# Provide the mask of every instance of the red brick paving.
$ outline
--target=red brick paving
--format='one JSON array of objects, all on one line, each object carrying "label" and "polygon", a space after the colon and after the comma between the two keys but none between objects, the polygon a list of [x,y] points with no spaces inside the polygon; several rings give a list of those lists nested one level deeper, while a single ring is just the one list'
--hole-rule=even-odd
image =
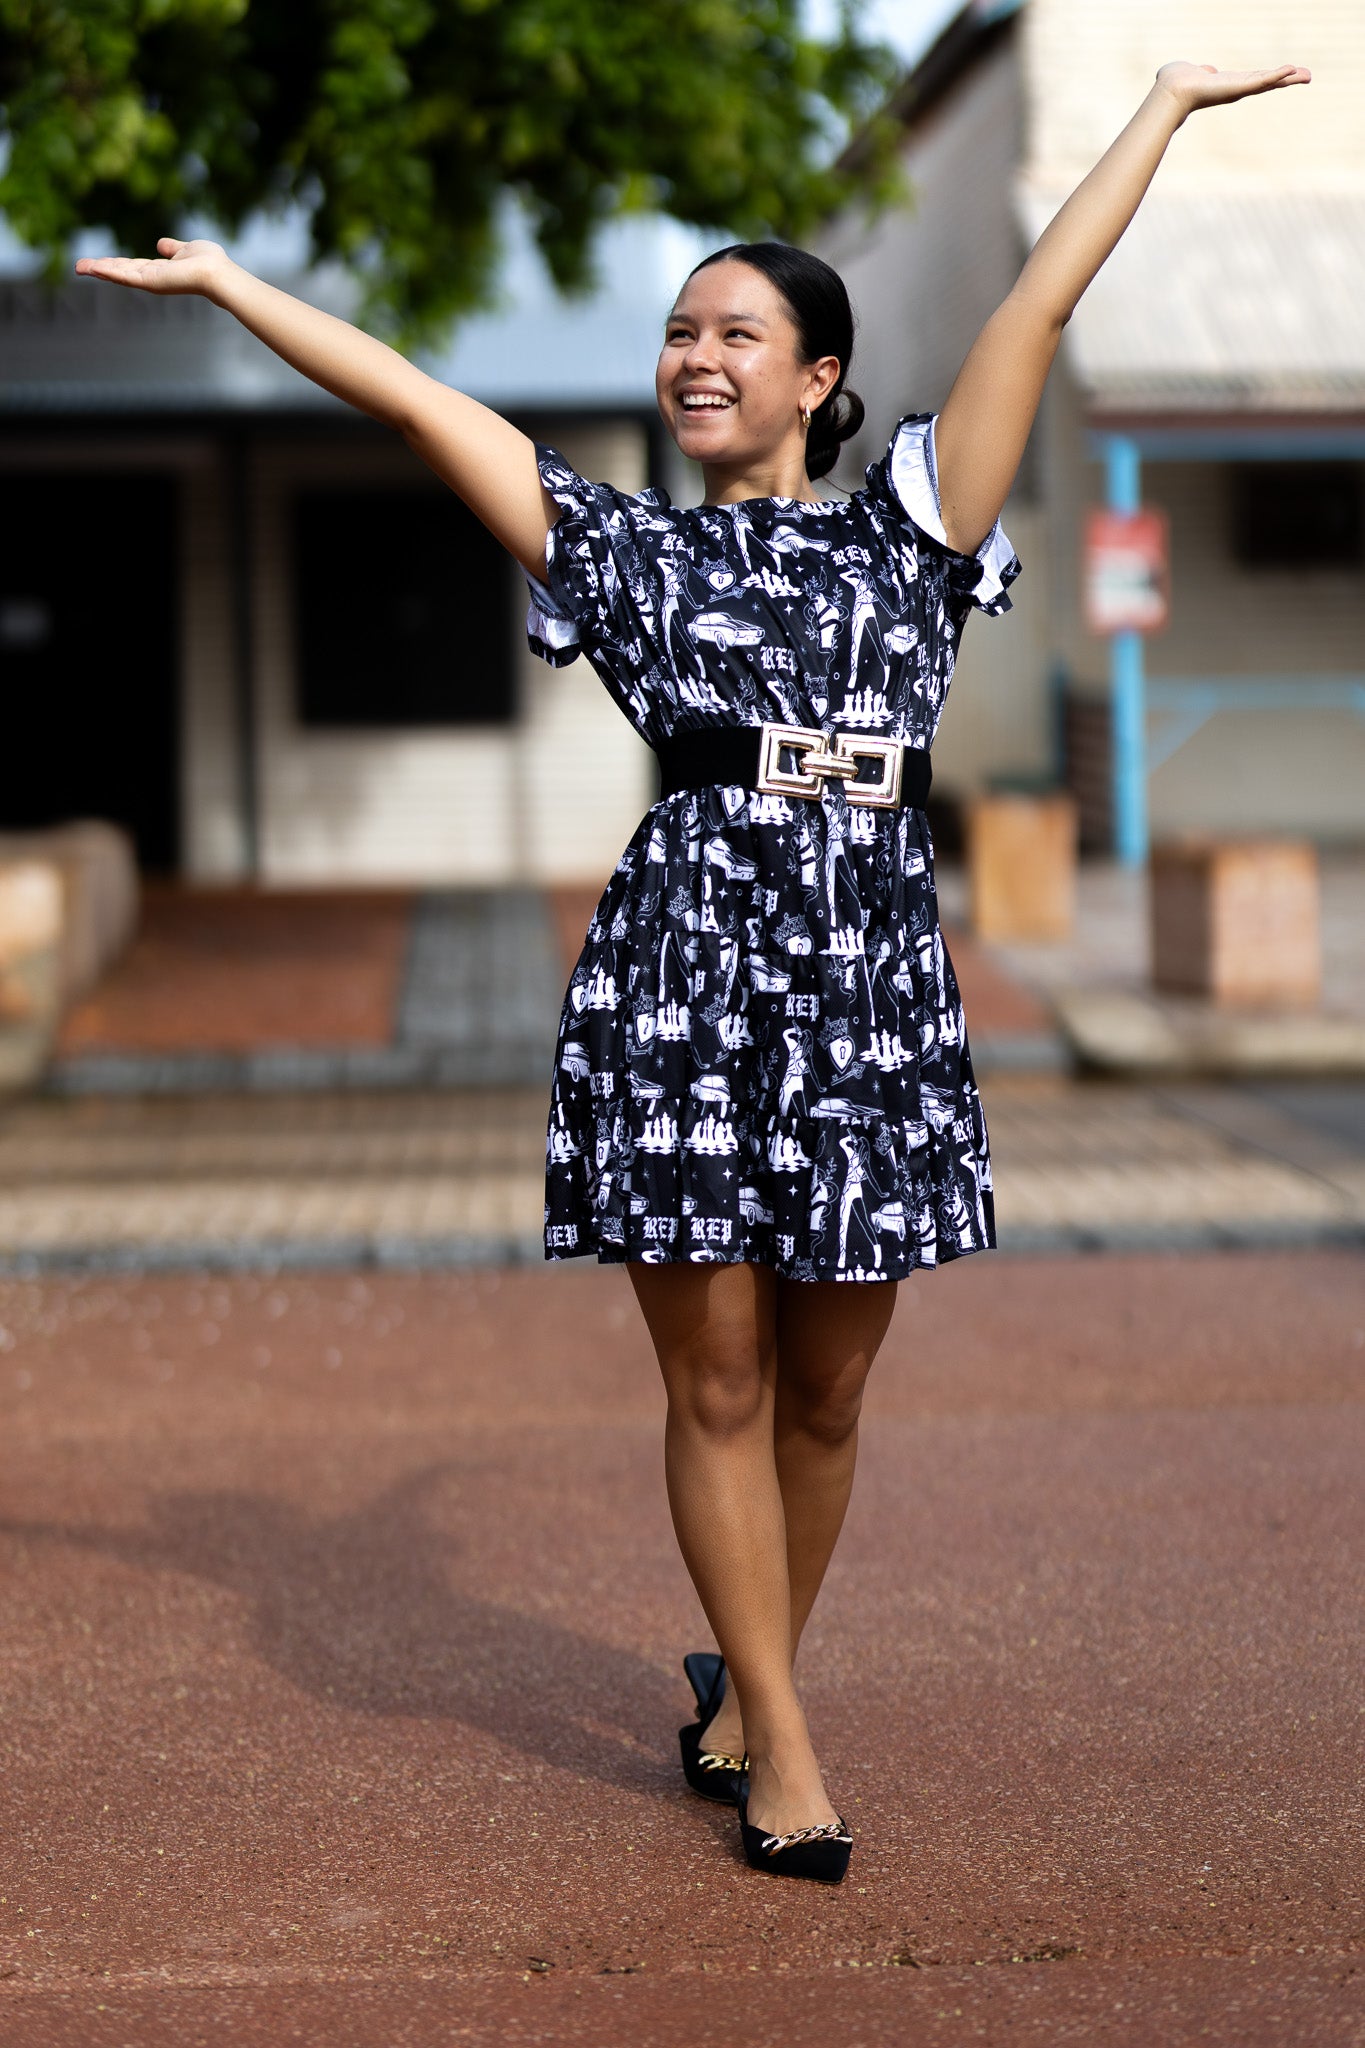
[{"label": "red brick paving", "polygon": [[215,890],[151,884],[145,888],[139,934],[128,954],[65,1022],[60,1053],[217,1051],[243,1053],[277,1047],[383,1046],[391,1042],[414,898],[411,891],[295,891]]},{"label": "red brick paving", "polygon": [[[65,1021],[60,1054],[106,1053],[249,1052],[286,1047],[384,1046],[392,1042],[414,900],[412,892],[211,890],[152,884],[146,887],[139,935],[127,955]],[[970,1030],[994,1036],[1046,1032],[1050,1017],[1034,996],[1004,974],[963,931],[949,933],[950,950],[962,989]],[[546,891],[564,977],[575,964],[603,885],[568,884]]]},{"label": "red brick paving", "polygon": [[557,886],[547,891],[564,978],[568,979],[581,953],[589,923],[606,883],[600,884],[569,884]]},{"label": "red brick paving", "polygon": [[1053,1028],[1052,1015],[1033,993],[1009,976],[963,928],[946,928],[945,939],[961,991],[969,1036],[998,1038],[1049,1033]]},{"label": "red brick paving", "polygon": [[0,1683],[7,1814],[0,1844],[0,2041],[36,2048],[203,2042],[1064,2042],[1332,2044],[1365,2040],[1365,1902],[1359,1819],[1365,1262],[1326,1254],[965,1263],[907,1285],[873,1386],[857,1499],[804,1660],[805,1688],[832,1784],[859,1837],[850,1881],[837,1893],[757,1877],[737,1860],[733,1820],[680,1790],[673,1735],[688,1702],[677,1659],[704,1635],[671,1540],[660,1477],[660,1396],[624,1275],[582,1266],[517,1273],[0,1284],[0,1414],[9,1455],[0,1540],[8,1598]]}]

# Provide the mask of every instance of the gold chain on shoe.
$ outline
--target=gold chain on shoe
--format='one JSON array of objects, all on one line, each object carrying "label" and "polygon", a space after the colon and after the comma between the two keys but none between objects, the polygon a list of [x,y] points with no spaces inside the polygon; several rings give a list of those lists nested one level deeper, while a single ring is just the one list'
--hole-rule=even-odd
[{"label": "gold chain on shoe", "polygon": [[747,1770],[748,1763],[747,1752],[742,1756],[737,1757],[728,1753],[707,1751],[698,1754],[698,1766],[705,1771],[718,1771],[741,1772]]},{"label": "gold chain on shoe", "polygon": [[852,1837],[846,1823],[840,1818],[832,1822],[814,1825],[782,1835],[764,1836],[761,1846],[764,1852],[774,1855],[793,1845],[826,1840],[851,1843]]}]

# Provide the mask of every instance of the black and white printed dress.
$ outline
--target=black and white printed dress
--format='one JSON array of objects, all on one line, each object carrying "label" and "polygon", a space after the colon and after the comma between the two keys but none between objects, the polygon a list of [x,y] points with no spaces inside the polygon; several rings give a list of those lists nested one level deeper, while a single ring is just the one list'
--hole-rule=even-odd
[{"label": "black and white printed dress", "polygon": [[[626,848],[596,911],[567,993],[559,1030],[547,1151],[546,1256],[596,1253],[602,1261],[757,1261],[797,1280],[890,1280],[995,1243],[987,1137],[966,1043],[958,988],[941,938],[925,814],[851,805],[840,783],[813,799],[722,786],[680,792],[651,807]],[[932,418],[907,417],[853,498],[814,502],[775,497],[682,510],[656,489],[630,495],[582,479],[551,449],[538,450],[541,477],[561,508],[527,620],[532,648],[555,666],[585,654],[633,725],[652,744],[683,731],[774,722],[891,736],[916,749],[931,746],[968,611],[1003,612],[1019,565],[998,525],[973,558],[946,545],[935,483]]]}]

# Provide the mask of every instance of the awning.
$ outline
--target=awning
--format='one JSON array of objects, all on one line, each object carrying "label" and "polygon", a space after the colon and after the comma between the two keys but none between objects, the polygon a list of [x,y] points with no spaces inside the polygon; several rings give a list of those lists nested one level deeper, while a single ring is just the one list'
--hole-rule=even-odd
[{"label": "awning", "polygon": [[[1067,330],[1063,353],[1094,418],[1187,415],[1365,417],[1365,192],[1160,190],[1149,193],[1123,240],[1084,297]],[[1028,240],[1035,241],[1066,196],[1024,189],[1018,203]]]}]

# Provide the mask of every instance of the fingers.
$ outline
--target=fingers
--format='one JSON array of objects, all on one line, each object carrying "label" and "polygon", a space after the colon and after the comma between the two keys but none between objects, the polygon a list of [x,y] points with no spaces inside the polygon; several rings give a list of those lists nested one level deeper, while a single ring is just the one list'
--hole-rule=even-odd
[{"label": "fingers", "polygon": [[1285,86],[1311,82],[1311,74],[1306,67],[1289,64],[1262,72],[1242,74],[1237,83],[1237,96],[1249,96],[1278,89]]},{"label": "fingers", "polygon": [[1294,64],[1284,64],[1267,70],[1241,72],[1221,71],[1217,67],[1205,65],[1191,66],[1191,70],[1204,74],[1207,83],[1196,83],[1193,94],[1194,105],[1213,105],[1230,103],[1245,97],[1257,95],[1292,85],[1311,83],[1311,73],[1307,67]]},{"label": "fingers", "polygon": [[166,236],[156,244],[161,254],[156,258],[97,257],[79,259],[75,266],[76,274],[156,293],[183,293],[198,290],[202,268],[195,262],[200,252],[192,245]]},{"label": "fingers", "polygon": [[108,257],[104,258],[80,258],[74,267],[77,275],[89,276],[135,288],[154,289],[154,284],[149,274],[155,266],[142,259]]}]

